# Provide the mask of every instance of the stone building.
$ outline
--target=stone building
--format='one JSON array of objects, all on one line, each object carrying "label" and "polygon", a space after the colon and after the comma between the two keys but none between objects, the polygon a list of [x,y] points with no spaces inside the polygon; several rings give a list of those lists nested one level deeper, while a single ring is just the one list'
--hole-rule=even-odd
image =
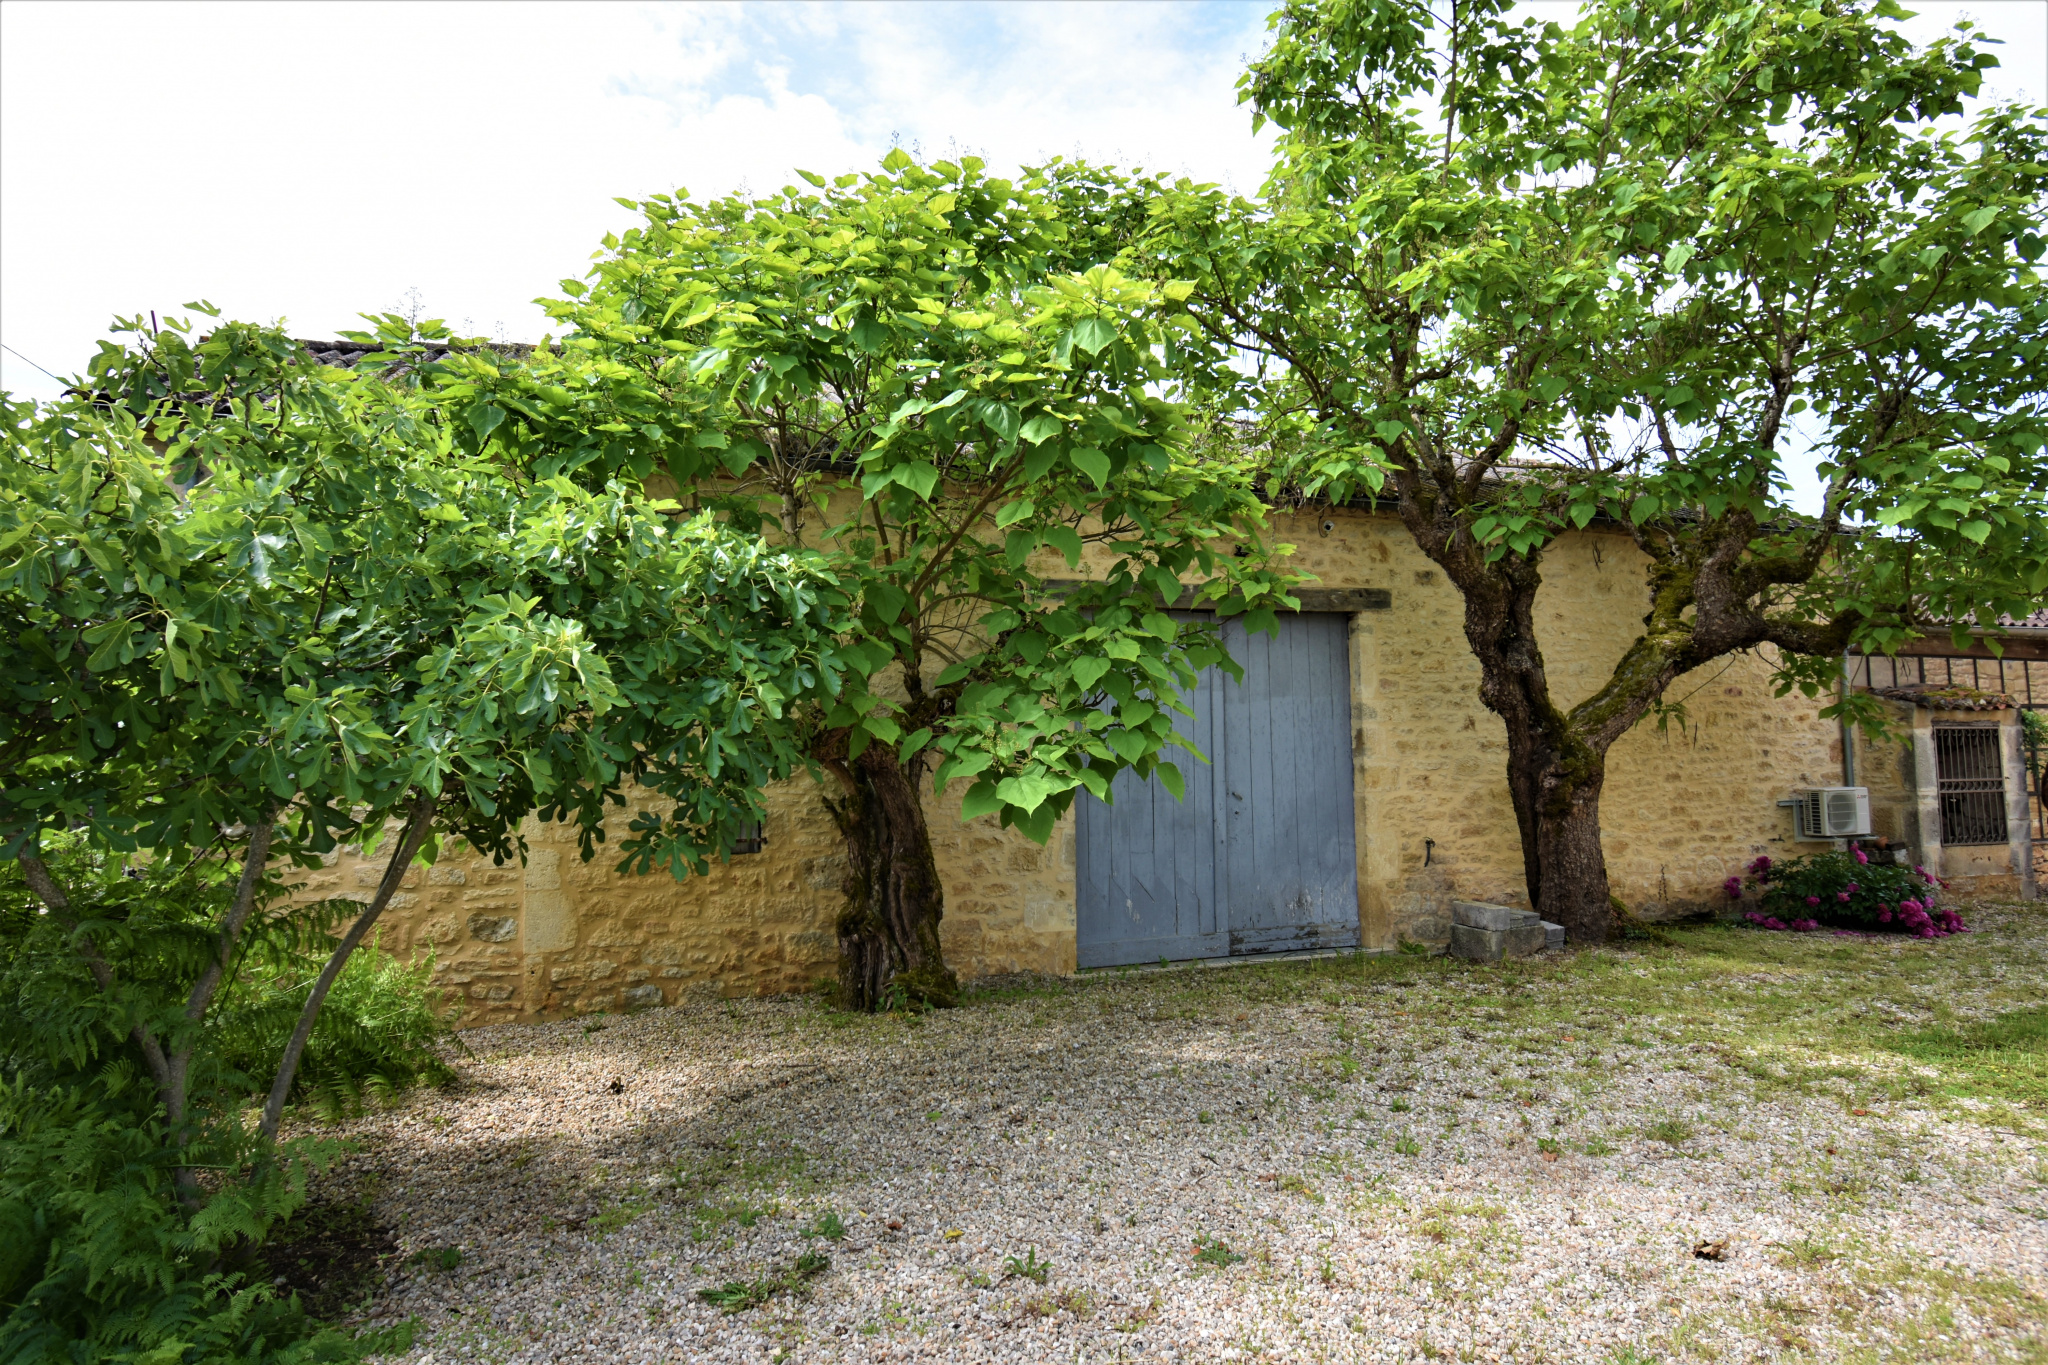
[{"label": "stone building", "polygon": [[[1320,580],[1300,617],[1287,619],[1244,685],[1206,680],[1193,733],[1213,765],[1182,762],[1191,790],[1184,804],[1120,787],[1114,808],[1081,798],[1043,848],[987,819],[959,821],[960,787],[926,800],[946,897],[942,934],[948,960],[963,976],[1319,946],[1386,948],[1448,941],[1452,899],[1526,905],[1520,848],[1504,776],[1504,728],[1477,698],[1478,669],[1462,638],[1460,598],[1390,513],[1316,507],[1275,517],[1274,538],[1297,545],[1292,565]],[[1848,662],[1848,681],[1895,698],[1905,742],[1850,742],[1811,698],[1773,695],[1769,657],[1730,656],[1681,679],[1667,693],[1684,718],[1647,719],[1614,746],[1601,810],[1613,891],[1648,918],[1716,902],[1724,879],[1762,852],[1781,858],[1829,846],[1800,838],[1795,801],[1812,789],[1866,788],[1872,831],[1909,846],[1914,859],[1983,893],[2031,894],[2040,805],[2028,788],[2018,706],[2048,706],[2048,618],[2018,629],[2001,659],[1930,640],[1927,654]],[[464,995],[471,1023],[657,1004],[695,987],[737,995],[802,989],[834,971],[842,853],[816,784],[802,777],[768,792],[763,846],[691,880],[616,874],[606,860],[583,863],[567,830],[530,826],[528,862],[500,867],[460,847],[413,871],[382,922],[383,946],[405,956],[434,953],[437,980]],[[1640,627],[1644,562],[1628,536],[1593,526],[1549,548],[1537,615],[1555,696],[1575,701],[1606,675]],[[347,857],[309,875],[307,894],[367,896],[378,870]]]}]

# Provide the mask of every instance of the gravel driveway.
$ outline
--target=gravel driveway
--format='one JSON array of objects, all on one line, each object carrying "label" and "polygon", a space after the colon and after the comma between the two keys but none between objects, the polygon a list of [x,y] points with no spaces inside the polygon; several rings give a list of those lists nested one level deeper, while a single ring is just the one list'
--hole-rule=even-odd
[{"label": "gravel driveway", "polygon": [[[2048,917],[2035,907],[1978,908],[1978,935],[1930,944],[1717,931],[1490,968],[1406,955],[987,984],[967,1006],[920,1019],[846,1017],[809,999],[699,1000],[635,1016],[472,1031],[459,1085],[348,1125],[362,1149],[322,1184],[322,1199],[362,1201],[400,1246],[361,1322],[418,1321],[408,1361],[1239,1360],[2044,1360],[2048,1346],[2048,1114],[1948,1093],[1933,1070],[1898,1055],[1763,1041],[1773,995],[1894,1031],[2048,1003]],[[1838,977],[1877,982],[1840,998]]]}]

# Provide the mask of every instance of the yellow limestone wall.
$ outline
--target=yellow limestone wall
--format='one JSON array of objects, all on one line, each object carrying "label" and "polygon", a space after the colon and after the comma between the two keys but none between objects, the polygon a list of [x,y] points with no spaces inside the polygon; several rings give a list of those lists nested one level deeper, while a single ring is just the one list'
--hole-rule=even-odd
[{"label": "yellow limestone wall", "polygon": [[[448,849],[434,868],[414,868],[383,921],[383,946],[407,958],[432,950],[437,981],[465,997],[469,1023],[662,1003],[693,987],[748,994],[800,989],[833,972],[842,851],[816,784],[803,777],[768,792],[768,847],[689,880],[615,875],[606,852],[587,864],[561,831],[531,826],[529,863],[498,868],[466,849]],[[1526,904],[1518,840],[1504,778],[1504,728],[1477,698],[1478,668],[1463,640],[1459,597],[1391,515],[1317,508],[1275,518],[1275,538],[1297,546],[1293,564],[1332,588],[1388,588],[1392,607],[1352,617],[1353,718],[1361,926],[1368,947],[1447,940],[1451,898]],[[1775,804],[1797,787],[1841,782],[1838,727],[1815,717],[1821,701],[1771,697],[1768,659],[1738,655],[1680,679],[1667,696],[1685,705],[1685,725],[1642,723],[1613,748],[1602,813],[1614,891],[1647,914],[1715,900],[1722,880],[1760,852],[1782,857],[1814,848],[1793,844],[1790,812]],[[958,787],[927,803],[947,899],[941,933],[949,961],[964,977],[1017,970],[1068,972],[1075,968],[1074,832],[1071,814],[1043,849],[987,818],[961,824]],[[1642,557],[1625,535],[1575,532],[1548,551],[1537,615],[1554,694],[1568,705],[1592,691],[1636,634],[1644,608]],[[368,896],[380,869],[348,857],[309,875],[304,894]]]}]

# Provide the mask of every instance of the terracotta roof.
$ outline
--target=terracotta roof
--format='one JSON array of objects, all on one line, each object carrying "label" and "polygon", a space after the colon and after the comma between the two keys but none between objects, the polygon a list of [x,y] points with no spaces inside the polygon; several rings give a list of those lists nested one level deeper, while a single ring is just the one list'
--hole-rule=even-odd
[{"label": "terracotta roof", "polygon": [[[322,340],[296,339],[310,357],[323,364],[346,368],[355,365],[364,357],[388,349],[384,344],[341,340]],[[503,355],[522,356],[530,354],[533,348],[531,344],[490,342],[477,346],[466,346],[461,349],[487,351]],[[452,348],[445,345],[428,345],[422,353],[427,362],[436,361],[449,354]]]},{"label": "terracotta roof", "polygon": [[1991,711],[2011,709],[2016,705],[2011,695],[1958,686],[1926,685],[1908,685],[1888,688],[1871,689],[1876,695],[1892,700],[1907,702],[1937,710],[1958,711]]}]

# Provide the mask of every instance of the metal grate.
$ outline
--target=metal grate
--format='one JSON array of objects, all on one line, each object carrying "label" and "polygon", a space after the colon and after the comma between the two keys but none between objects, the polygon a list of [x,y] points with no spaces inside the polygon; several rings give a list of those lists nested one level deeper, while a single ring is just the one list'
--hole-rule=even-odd
[{"label": "metal grate", "polygon": [[741,826],[732,846],[732,853],[736,855],[761,853],[767,842],[764,821],[747,822]]},{"label": "metal grate", "polygon": [[[2032,840],[2038,852],[2048,845],[2048,746],[2036,738],[2036,731],[2030,728],[2025,731],[2024,746],[2025,772]],[[2048,711],[2048,702],[2040,707],[2022,708],[2028,711]]]},{"label": "metal grate", "polygon": [[1937,725],[1934,729],[1943,846],[1992,845],[2008,843],[2005,779],[2000,728],[1995,725]]}]

